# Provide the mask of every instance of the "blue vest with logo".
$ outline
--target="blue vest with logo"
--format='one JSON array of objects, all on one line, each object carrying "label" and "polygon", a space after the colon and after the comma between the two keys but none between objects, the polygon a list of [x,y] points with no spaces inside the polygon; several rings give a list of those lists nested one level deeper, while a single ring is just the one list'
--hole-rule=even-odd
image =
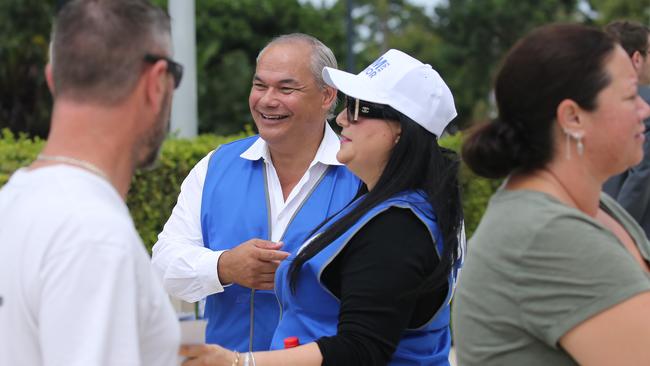
[{"label": "blue vest with logo", "polygon": [[[275,286],[277,295],[282,307],[282,317],[272,340],[271,349],[282,349],[284,337],[297,336],[301,344],[309,343],[325,336],[337,335],[337,330],[340,301],[321,283],[321,276],[325,268],[344,248],[353,236],[372,218],[391,207],[409,208],[427,227],[431,235],[433,249],[439,257],[442,250],[442,238],[438,228],[433,210],[423,194],[416,191],[407,191],[391,198],[373,208],[357,221],[354,225],[328,246],[303,264],[299,275],[300,279],[296,284],[296,293],[292,294],[289,285],[288,269],[296,255],[291,256],[281,264],[276,273]],[[419,328],[405,330],[389,365],[449,365],[448,356],[451,344],[449,325],[449,302],[453,293],[457,275],[462,259],[459,259],[448,279],[448,294],[444,304],[427,323]],[[360,200],[357,200],[333,219],[341,217],[353,207]]]},{"label": "blue vest with logo", "polygon": [[[256,238],[271,240],[271,221],[266,180],[265,165],[263,159],[252,161],[239,156],[257,140],[257,135],[220,146],[210,158],[203,190],[201,208],[201,223],[204,246],[216,251],[230,249],[250,239]],[[234,284],[225,288],[224,292],[211,295],[206,299],[205,316],[208,320],[206,332],[206,342],[219,344],[229,349],[241,351],[268,350],[272,336],[280,316],[279,304],[273,291],[253,290]],[[339,211],[352,200],[359,187],[359,181],[345,166],[330,166],[290,221],[282,238],[285,246],[281,249],[292,253],[320,222]]]}]

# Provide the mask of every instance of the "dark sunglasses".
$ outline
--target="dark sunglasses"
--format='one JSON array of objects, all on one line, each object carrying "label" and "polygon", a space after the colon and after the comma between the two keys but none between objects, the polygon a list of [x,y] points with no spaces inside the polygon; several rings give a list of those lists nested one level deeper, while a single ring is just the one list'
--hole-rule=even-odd
[{"label": "dark sunglasses", "polygon": [[166,61],[167,65],[167,70],[172,76],[174,80],[174,87],[178,88],[182,79],[183,73],[183,66],[167,57],[159,56],[148,54],[144,55],[144,61],[152,64],[162,60]]},{"label": "dark sunglasses", "polygon": [[368,118],[387,119],[394,119],[393,113],[389,113],[393,110],[389,106],[365,101],[347,96],[346,95],[345,100],[348,123],[357,123],[359,116]]}]

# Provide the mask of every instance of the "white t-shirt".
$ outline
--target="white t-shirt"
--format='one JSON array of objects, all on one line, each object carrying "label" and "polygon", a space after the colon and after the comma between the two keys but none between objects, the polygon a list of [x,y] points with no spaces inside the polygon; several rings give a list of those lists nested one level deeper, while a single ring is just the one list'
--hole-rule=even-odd
[{"label": "white t-shirt", "polygon": [[84,170],[62,164],[33,170],[18,170],[0,191],[0,365],[25,366],[48,365],[82,366],[95,365],[176,365],[180,334],[178,323],[167,296],[150,266],[149,258],[135,229],[126,206],[117,192],[106,180]]}]

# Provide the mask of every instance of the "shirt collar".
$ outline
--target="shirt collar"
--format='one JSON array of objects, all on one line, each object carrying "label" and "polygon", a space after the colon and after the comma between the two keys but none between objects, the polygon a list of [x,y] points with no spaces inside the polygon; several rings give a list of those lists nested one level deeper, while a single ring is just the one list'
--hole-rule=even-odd
[{"label": "shirt collar", "polygon": [[[336,160],[336,155],[340,148],[340,140],[328,123],[325,123],[325,131],[324,136],[313,160],[310,167],[319,162],[326,165],[343,165]],[[249,148],[240,155],[242,158],[253,161],[263,159],[268,162],[271,162],[270,152],[267,144],[260,136]]]}]

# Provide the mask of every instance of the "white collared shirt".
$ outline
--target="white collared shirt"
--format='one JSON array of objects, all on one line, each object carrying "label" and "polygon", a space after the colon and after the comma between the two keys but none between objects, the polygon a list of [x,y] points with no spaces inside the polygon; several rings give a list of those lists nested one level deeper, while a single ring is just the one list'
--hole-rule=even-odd
[{"label": "white collared shirt", "polygon": [[281,239],[288,224],[293,215],[326,170],[329,165],[342,165],[335,159],[340,145],[337,135],[328,127],[322,142],[308,169],[290,193],[285,202],[278,175],[273,164],[268,147],[265,141],[260,138],[248,149],[239,156],[252,161],[263,159],[265,163],[270,205],[271,219],[271,241],[277,242]]},{"label": "white collared shirt", "polygon": [[[209,295],[223,291],[223,287],[218,278],[217,267],[218,260],[223,251],[214,251],[204,247],[200,220],[201,198],[211,152],[194,167],[181,185],[181,193],[170,217],[158,237],[158,241],[153,248],[153,265],[160,274],[165,288],[170,294],[189,302],[195,302]],[[263,159],[266,167],[271,219],[271,241],[279,241],[294,214],[315,186],[330,165],[341,165],[335,158],[340,146],[339,138],[327,123],[324,136],[315,156],[307,170],[285,200],[277,173],[272,161],[266,142],[260,138],[244,152],[240,156],[245,159],[252,160]]]}]

